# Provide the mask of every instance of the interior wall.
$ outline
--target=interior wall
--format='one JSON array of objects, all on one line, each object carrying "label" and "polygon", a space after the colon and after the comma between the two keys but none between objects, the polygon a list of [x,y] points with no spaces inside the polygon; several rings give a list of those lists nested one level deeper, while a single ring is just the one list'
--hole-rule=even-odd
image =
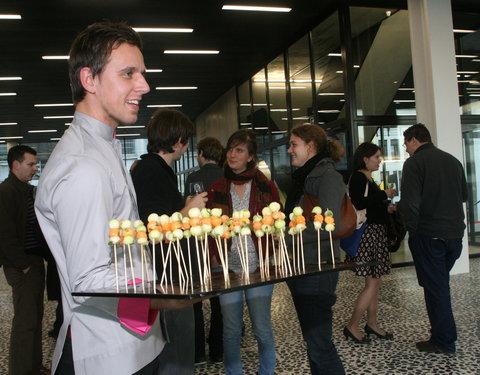
[{"label": "interior wall", "polygon": [[237,100],[235,87],[232,87],[206,110],[202,114],[198,116],[195,122],[197,139],[199,140],[208,136],[215,137],[225,146],[228,139],[231,134],[238,129],[239,119],[238,121]]}]

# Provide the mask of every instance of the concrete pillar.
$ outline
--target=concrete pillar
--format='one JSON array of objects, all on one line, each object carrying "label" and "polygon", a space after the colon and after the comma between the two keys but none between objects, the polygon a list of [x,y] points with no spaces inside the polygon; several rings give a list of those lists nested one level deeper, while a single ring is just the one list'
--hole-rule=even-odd
[{"label": "concrete pillar", "polygon": [[[439,148],[451,154],[463,163],[462,136],[456,72],[456,66],[451,5],[450,0],[408,0],[410,31],[417,117],[417,121],[425,124],[429,129],[432,135],[433,141]],[[463,252],[451,273],[458,273],[469,272],[468,244],[467,232],[465,231]]]}]

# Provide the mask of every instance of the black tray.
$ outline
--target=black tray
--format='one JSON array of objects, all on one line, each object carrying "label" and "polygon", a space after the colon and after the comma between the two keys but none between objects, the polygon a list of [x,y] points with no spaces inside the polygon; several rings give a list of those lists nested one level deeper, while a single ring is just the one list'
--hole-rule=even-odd
[{"label": "black tray", "polygon": [[306,265],[305,272],[298,272],[292,276],[278,273],[275,273],[275,267],[270,267],[270,277],[262,279],[259,271],[249,275],[249,280],[247,280],[240,274],[229,273],[230,282],[227,286],[224,280],[223,272],[212,273],[212,281],[210,285],[202,287],[198,281],[194,281],[193,286],[189,283],[185,288],[181,289],[177,282],[172,285],[173,287],[169,284],[167,288],[157,285],[157,292],[153,293],[152,283],[145,283],[145,293],[142,291],[142,284],[136,284],[136,293],[134,293],[133,286],[130,285],[126,293],[124,286],[119,292],[108,290],[103,290],[79,292],[72,293],[73,296],[117,297],[140,298],[160,298],[189,299],[221,294],[250,288],[264,285],[277,283],[291,279],[311,276],[325,273],[336,272],[354,269],[360,265],[370,265],[370,263],[336,263],[336,265],[326,264],[322,265],[321,270],[318,269],[318,265]]}]

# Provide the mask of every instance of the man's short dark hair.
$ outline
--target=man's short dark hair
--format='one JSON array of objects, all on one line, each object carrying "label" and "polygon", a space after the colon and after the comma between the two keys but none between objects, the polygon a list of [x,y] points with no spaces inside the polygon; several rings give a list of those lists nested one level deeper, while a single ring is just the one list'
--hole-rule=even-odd
[{"label": "man's short dark hair", "polygon": [[24,162],[25,158],[24,154],[26,153],[34,155],[37,155],[37,152],[32,148],[28,146],[24,145],[18,145],[9,149],[7,157],[8,165],[10,170],[11,170],[13,165],[13,161]]},{"label": "man's short dark hair", "polygon": [[110,22],[106,21],[95,23],[89,26],[78,35],[72,44],[69,54],[69,74],[73,101],[75,104],[83,100],[86,94],[80,79],[80,71],[85,67],[89,67],[94,77],[102,72],[109,59],[112,50],[118,48],[121,44],[126,43],[137,47],[141,50],[143,46],[140,36],[129,26],[124,22]]},{"label": "man's short dark hair", "polygon": [[224,149],[222,145],[219,140],[213,137],[206,137],[199,141],[197,145],[198,153],[201,152],[203,157],[207,160],[215,161],[218,165],[223,158],[224,153]]},{"label": "man's short dark hair", "polygon": [[194,125],[188,117],[180,111],[172,109],[158,109],[153,115],[149,121],[147,127],[147,136],[148,140],[147,151],[150,153],[157,153],[161,151],[168,153],[174,153],[173,147],[179,140],[184,145],[188,143],[190,139],[194,134]]},{"label": "man's short dark hair", "polygon": [[425,125],[421,123],[417,123],[417,124],[411,126],[403,132],[403,135],[406,141],[410,141],[413,139],[411,138],[416,138],[419,142],[424,143],[431,143],[431,136],[429,131]]}]

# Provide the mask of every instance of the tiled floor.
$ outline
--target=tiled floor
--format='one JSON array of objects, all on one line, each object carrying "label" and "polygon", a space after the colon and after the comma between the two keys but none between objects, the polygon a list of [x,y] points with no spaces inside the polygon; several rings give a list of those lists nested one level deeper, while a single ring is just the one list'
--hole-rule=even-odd
[{"label": "tiled floor", "polygon": [[[451,277],[452,295],[459,336],[456,355],[418,353],[415,348],[415,342],[428,338],[428,324],[423,299],[423,292],[417,283],[414,269],[410,267],[395,268],[390,275],[385,277],[381,293],[380,320],[384,328],[395,334],[395,340],[386,342],[375,339],[371,345],[364,346],[345,341],[341,332],[344,325],[350,314],[355,297],[361,287],[363,280],[354,276],[350,271],[342,272],[338,289],[338,301],[335,307],[334,324],[334,340],[345,366],[347,374],[361,375],[366,374],[447,375],[480,375],[480,258],[471,259],[469,274],[456,275]],[[303,343],[288,289],[284,284],[276,284],[273,302],[273,323],[276,337],[277,355],[277,375],[309,374]],[[0,282],[0,375],[6,374],[6,360],[8,353],[8,340],[12,314],[10,291],[1,271]],[[255,374],[257,367],[256,344],[247,319],[246,324],[246,333],[242,343],[242,355],[245,360],[245,374]],[[50,358],[55,341],[45,335],[52,323],[55,303],[46,302],[46,308],[44,332],[44,345],[45,359]],[[207,364],[196,368],[196,374],[223,374],[222,365]]]}]

